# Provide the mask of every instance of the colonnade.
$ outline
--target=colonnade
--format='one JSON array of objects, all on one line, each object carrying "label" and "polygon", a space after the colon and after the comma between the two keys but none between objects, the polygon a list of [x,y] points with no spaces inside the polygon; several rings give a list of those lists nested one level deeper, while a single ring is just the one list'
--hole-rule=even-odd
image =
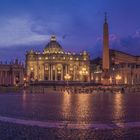
[{"label": "colonnade", "polygon": [[[44,77],[48,77],[47,78],[46,80],[55,81],[61,80],[62,81],[66,79],[64,78],[66,74],[72,75],[71,76],[71,80],[75,81],[76,79],[76,71],[74,67],[73,66],[71,71],[70,68],[71,67],[67,64],[49,64],[48,66],[48,63],[45,67],[44,65]],[[45,70],[46,66],[47,68],[47,70]]]},{"label": "colonnade", "polygon": [[[53,64],[53,62],[49,63],[48,62],[44,63],[43,62],[41,63],[36,63],[38,64],[33,67],[33,63],[29,69],[29,74],[28,74],[31,79],[31,77],[35,80],[39,80],[39,81],[43,80],[48,81],[64,81],[66,80],[65,77],[67,74],[70,76],[70,81],[89,81],[90,79],[90,71],[88,65],[84,63],[85,64],[81,64],[77,63],[77,64],[74,63],[72,64],[64,62],[66,63],[58,63],[54,62]],[[32,71],[31,69],[32,68]]]},{"label": "colonnade", "polygon": [[19,84],[23,84],[23,78],[24,74],[23,76],[23,71],[19,71],[17,72],[16,70],[16,73],[13,71],[3,69],[3,71],[1,68],[0,73],[0,85],[15,85],[16,84],[16,80],[20,81],[19,82]]},{"label": "colonnade", "polygon": [[13,80],[12,81],[13,77],[12,79],[12,74],[9,73],[11,72],[4,70],[0,70],[0,85],[11,85]]},{"label": "colonnade", "polygon": [[66,68],[67,69],[66,67],[68,66],[53,64],[49,64],[48,66],[47,64],[47,69],[46,71],[44,67],[44,76],[46,77],[47,75],[47,80],[52,80],[50,81],[54,80],[52,81],[56,80],[54,81],[60,80],[64,80],[64,77],[67,72]]}]

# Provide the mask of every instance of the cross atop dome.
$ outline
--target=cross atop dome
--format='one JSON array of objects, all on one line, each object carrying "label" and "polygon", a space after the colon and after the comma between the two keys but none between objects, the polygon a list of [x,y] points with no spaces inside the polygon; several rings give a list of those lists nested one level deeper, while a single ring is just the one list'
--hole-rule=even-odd
[{"label": "cross atop dome", "polygon": [[45,46],[44,51],[46,53],[54,53],[63,52],[63,50],[60,44],[58,43],[55,35],[52,35],[50,39],[50,42]]},{"label": "cross atop dome", "polygon": [[52,41],[56,41],[56,36],[54,35],[52,35],[50,40]]}]

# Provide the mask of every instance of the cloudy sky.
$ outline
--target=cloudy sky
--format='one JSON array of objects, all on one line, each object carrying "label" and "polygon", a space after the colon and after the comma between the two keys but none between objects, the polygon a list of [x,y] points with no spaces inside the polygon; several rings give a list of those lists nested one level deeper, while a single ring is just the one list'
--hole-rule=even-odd
[{"label": "cloudy sky", "polygon": [[110,30],[110,48],[119,50],[136,55],[140,55],[140,19],[139,15],[140,11],[140,0],[0,0],[0,60],[9,61],[19,57],[20,61],[25,59],[25,51],[32,49],[42,51],[45,45],[48,42],[51,35],[54,34],[56,35],[58,40],[64,49],[68,51],[72,51],[79,52],[85,50],[89,51],[92,58],[99,56],[101,56],[102,46],[102,31],[104,19],[104,12],[106,11],[108,14],[108,19]]}]

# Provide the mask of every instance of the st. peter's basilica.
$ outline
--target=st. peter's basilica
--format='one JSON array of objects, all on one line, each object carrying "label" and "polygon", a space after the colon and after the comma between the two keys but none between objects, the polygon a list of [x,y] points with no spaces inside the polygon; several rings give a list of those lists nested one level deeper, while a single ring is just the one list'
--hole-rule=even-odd
[{"label": "st. peter's basilica", "polygon": [[67,52],[65,52],[61,45],[57,42],[55,35],[51,36],[50,42],[46,45],[42,53],[33,51],[34,50],[27,52],[26,57],[26,65],[27,77],[32,81],[36,80],[39,81],[62,81],[66,80],[75,81],[89,81],[90,79],[90,58],[89,54],[85,51],[79,54]]}]

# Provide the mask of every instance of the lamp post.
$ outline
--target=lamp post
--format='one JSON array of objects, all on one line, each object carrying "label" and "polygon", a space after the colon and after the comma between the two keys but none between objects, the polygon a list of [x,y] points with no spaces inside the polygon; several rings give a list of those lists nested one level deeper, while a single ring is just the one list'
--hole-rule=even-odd
[{"label": "lamp post", "polygon": [[119,74],[118,75],[117,74],[115,78],[116,80],[117,85],[122,78]]},{"label": "lamp post", "polygon": [[[88,75],[89,74],[86,68],[84,66],[79,72],[79,73],[82,77],[82,78]],[[85,79],[84,78],[84,80],[85,80]]]},{"label": "lamp post", "polygon": [[71,76],[67,73],[64,77],[67,82],[67,87],[68,85],[68,81],[70,80]]},{"label": "lamp post", "polygon": [[28,86],[27,85],[27,78],[25,76],[23,79],[24,83],[24,87]]}]

